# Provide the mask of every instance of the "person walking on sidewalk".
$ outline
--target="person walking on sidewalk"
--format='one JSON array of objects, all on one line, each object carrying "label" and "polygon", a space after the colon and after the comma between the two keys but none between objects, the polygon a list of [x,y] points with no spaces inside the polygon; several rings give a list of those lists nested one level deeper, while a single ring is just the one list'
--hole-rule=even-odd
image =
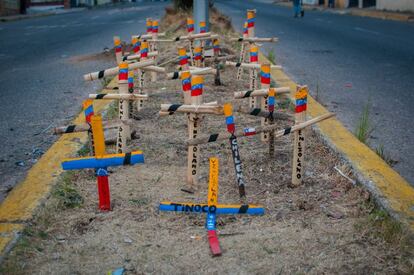
[{"label": "person walking on sidewalk", "polygon": [[301,13],[301,8],[302,0],[293,0],[294,16],[296,18],[303,13]]}]

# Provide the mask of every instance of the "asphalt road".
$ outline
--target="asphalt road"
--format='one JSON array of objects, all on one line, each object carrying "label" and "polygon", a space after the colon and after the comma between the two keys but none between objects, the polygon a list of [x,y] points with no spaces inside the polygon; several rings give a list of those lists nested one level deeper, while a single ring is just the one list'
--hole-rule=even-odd
[{"label": "asphalt road", "polygon": [[81,109],[81,103],[87,96],[100,88],[102,84],[98,82],[84,83],[82,75],[85,73],[115,66],[115,58],[112,56],[91,60],[87,58],[113,46],[112,36],[119,35],[124,40],[129,41],[132,34],[145,32],[145,17],[161,18],[167,3],[157,2],[145,2],[97,9],[68,14],[64,14],[5,23],[0,23],[0,138],[2,146],[0,153],[0,202],[13,186],[24,178],[28,169],[33,165],[43,152],[57,139],[49,133],[51,128],[70,122]]},{"label": "asphalt road", "polygon": [[316,96],[316,88],[318,87],[317,99],[331,111],[337,113],[339,120],[354,133],[365,105],[370,104],[370,120],[373,131],[368,142],[372,149],[383,145],[386,154],[399,162],[393,167],[414,186],[414,32],[414,23],[409,23],[334,14],[329,12],[307,11],[303,19],[293,18],[293,11],[288,8],[258,1],[233,1],[217,0],[215,5],[224,13],[231,17],[234,26],[240,32],[246,16],[246,9],[257,8],[256,36],[261,37],[277,36],[280,42],[272,45],[268,43],[263,45],[264,51],[274,50],[277,63],[283,66],[288,75],[297,82],[311,86],[311,95]]}]

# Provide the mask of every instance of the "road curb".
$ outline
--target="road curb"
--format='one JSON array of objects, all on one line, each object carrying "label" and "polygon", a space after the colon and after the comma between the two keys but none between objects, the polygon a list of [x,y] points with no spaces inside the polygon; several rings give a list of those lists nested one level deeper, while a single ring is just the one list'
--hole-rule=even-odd
[{"label": "road curb", "polygon": [[[78,151],[87,143],[87,133],[83,132],[77,132],[63,135],[55,142],[39,160],[28,172],[26,178],[15,187],[0,205],[0,263],[14,245],[27,224],[33,219],[38,208],[42,205],[49,195],[52,188],[56,183],[63,171],[61,168],[61,163],[63,159],[75,156]],[[113,101],[107,100],[93,102],[95,112],[99,112],[106,109]],[[86,120],[82,111],[72,122],[72,124],[80,124]],[[112,88],[117,86],[117,79],[115,76],[111,81],[106,88]]]},{"label": "road curb", "polygon": [[[356,9],[357,8],[335,9],[327,8],[319,6],[303,5],[303,9],[309,11],[314,11],[327,12],[340,15],[349,15],[363,17],[378,18],[376,19],[391,20],[405,22],[409,22],[414,21],[414,15],[410,14],[394,12],[378,10]],[[273,4],[284,7],[292,8],[292,3],[281,2],[277,2]]]},{"label": "road curb", "polygon": [[[322,137],[329,147],[339,154],[348,162],[355,172],[358,181],[364,185],[371,193],[379,205],[386,210],[392,216],[408,226],[411,231],[414,232],[414,188],[373,151],[369,147],[362,143],[336,118],[332,118],[317,124],[314,128]],[[297,84],[293,81],[281,70],[273,70],[271,73],[272,78],[281,86],[289,86],[291,91],[290,98],[293,100]],[[307,116],[314,117],[330,112],[309,95],[308,96]],[[260,62],[269,61],[260,51],[259,58]]]},{"label": "road curb", "polygon": [[85,8],[77,8],[75,9],[66,10],[62,11],[58,10],[59,11],[44,12],[40,13],[26,14],[22,15],[22,14],[17,15],[5,16],[1,16],[0,19],[0,23],[3,22],[9,22],[22,20],[27,19],[43,17],[55,15],[68,14],[84,11],[87,9]]}]

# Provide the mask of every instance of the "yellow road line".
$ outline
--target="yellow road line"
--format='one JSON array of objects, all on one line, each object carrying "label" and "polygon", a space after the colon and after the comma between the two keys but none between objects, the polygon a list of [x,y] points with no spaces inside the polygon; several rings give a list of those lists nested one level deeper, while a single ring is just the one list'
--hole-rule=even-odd
[{"label": "yellow road line", "polygon": [[[10,242],[14,240],[16,234],[8,234],[18,230],[22,230],[24,226],[23,223],[32,219],[37,208],[47,197],[51,189],[62,172],[61,165],[62,160],[70,157],[74,157],[77,152],[87,141],[87,133],[83,132],[63,134],[29,171],[25,179],[16,186],[5,199],[0,206],[0,253],[4,252]],[[94,109],[96,113],[107,107],[113,101],[94,101]],[[78,124],[85,121],[84,115],[82,111],[73,122],[73,124]],[[108,85],[109,88],[117,86],[117,78],[114,78]]]},{"label": "yellow road line", "polygon": [[[374,195],[378,202],[393,215],[397,217],[409,226],[414,231],[414,188],[382,159],[366,145],[362,143],[348,130],[343,125],[336,117],[322,122],[317,125],[320,131],[327,139],[335,149],[347,159],[355,170],[360,173],[364,180],[363,182]],[[271,74],[273,79],[281,86],[289,86],[291,90],[291,98],[293,99],[297,84],[290,79],[282,70],[272,70]],[[311,118],[330,112],[308,94],[308,102],[307,113]],[[261,52],[258,59],[262,60],[267,60]]]}]

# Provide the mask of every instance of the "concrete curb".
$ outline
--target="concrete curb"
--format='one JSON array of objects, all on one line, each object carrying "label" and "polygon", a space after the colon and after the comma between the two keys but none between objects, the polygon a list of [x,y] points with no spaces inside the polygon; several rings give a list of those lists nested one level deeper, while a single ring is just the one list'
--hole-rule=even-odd
[{"label": "concrete curb", "polygon": [[[48,197],[52,188],[56,183],[63,171],[60,166],[63,159],[75,156],[78,151],[87,143],[87,133],[81,132],[79,133],[73,133],[62,135],[47,151],[29,171],[25,179],[16,186],[5,199],[0,206],[0,263],[17,241],[22,231],[30,221],[34,218],[36,211]],[[113,101],[98,101],[94,102],[94,108],[95,112],[100,112],[108,107]],[[78,124],[85,121],[84,115],[82,111],[71,123]],[[112,88],[117,86],[117,76],[107,86],[107,88]]]},{"label": "concrete curb", "polygon": [[[307,5],[303,5],[303,9],[309,11],[315,10],[313,11],[329,12],[334,14],[343,15],[348,15],[374,18],[386,20],[390,20],[406,22],[410,22],[414,21],[414,14],[403,13],[383,11],[379,10],[361,9],[354,8],[340,9],[333,9],[317,6]],[[292,3],[282,2],[276,2],[273,4],[280,6],[292,8]]]},{"label": "concrete curb", "polygon": [[[395,218],[408,226],[413,233],[414,231],[414,188],[382,159],[366,145],[362,143],[349,131],[343,125],[337,118],[332,118],[318,124],[314,127],[328,145],[332,149],[340,155],[348,162],[355,172],[358,180],[361,183],[368,189],[375,199],[377,203]],[[282,70],[273,70],[271,73],[273,79],[281,86],[289,86],[292,92],[290,96],[292,101],[297,84],[290,79]],[[307,113],[309,117],[314,117],[330,112],[308,94],[308,103]],[[261,64],[264,61],[269,62],[265,56],[260,52],[259,58]]]},{"label": "concrete curb", "polygon": [[77,9],[63,10],[65,11],[58,10],[54,10],[49,12],[45,12],[32,14],[19,15],[5,16],[0,17],[0,23],[3,22],[8,22],[21,20],[33,18],[44,17],[54,15],[67,14],[79,12],[86,10],[86,8],[75,8]]}]

